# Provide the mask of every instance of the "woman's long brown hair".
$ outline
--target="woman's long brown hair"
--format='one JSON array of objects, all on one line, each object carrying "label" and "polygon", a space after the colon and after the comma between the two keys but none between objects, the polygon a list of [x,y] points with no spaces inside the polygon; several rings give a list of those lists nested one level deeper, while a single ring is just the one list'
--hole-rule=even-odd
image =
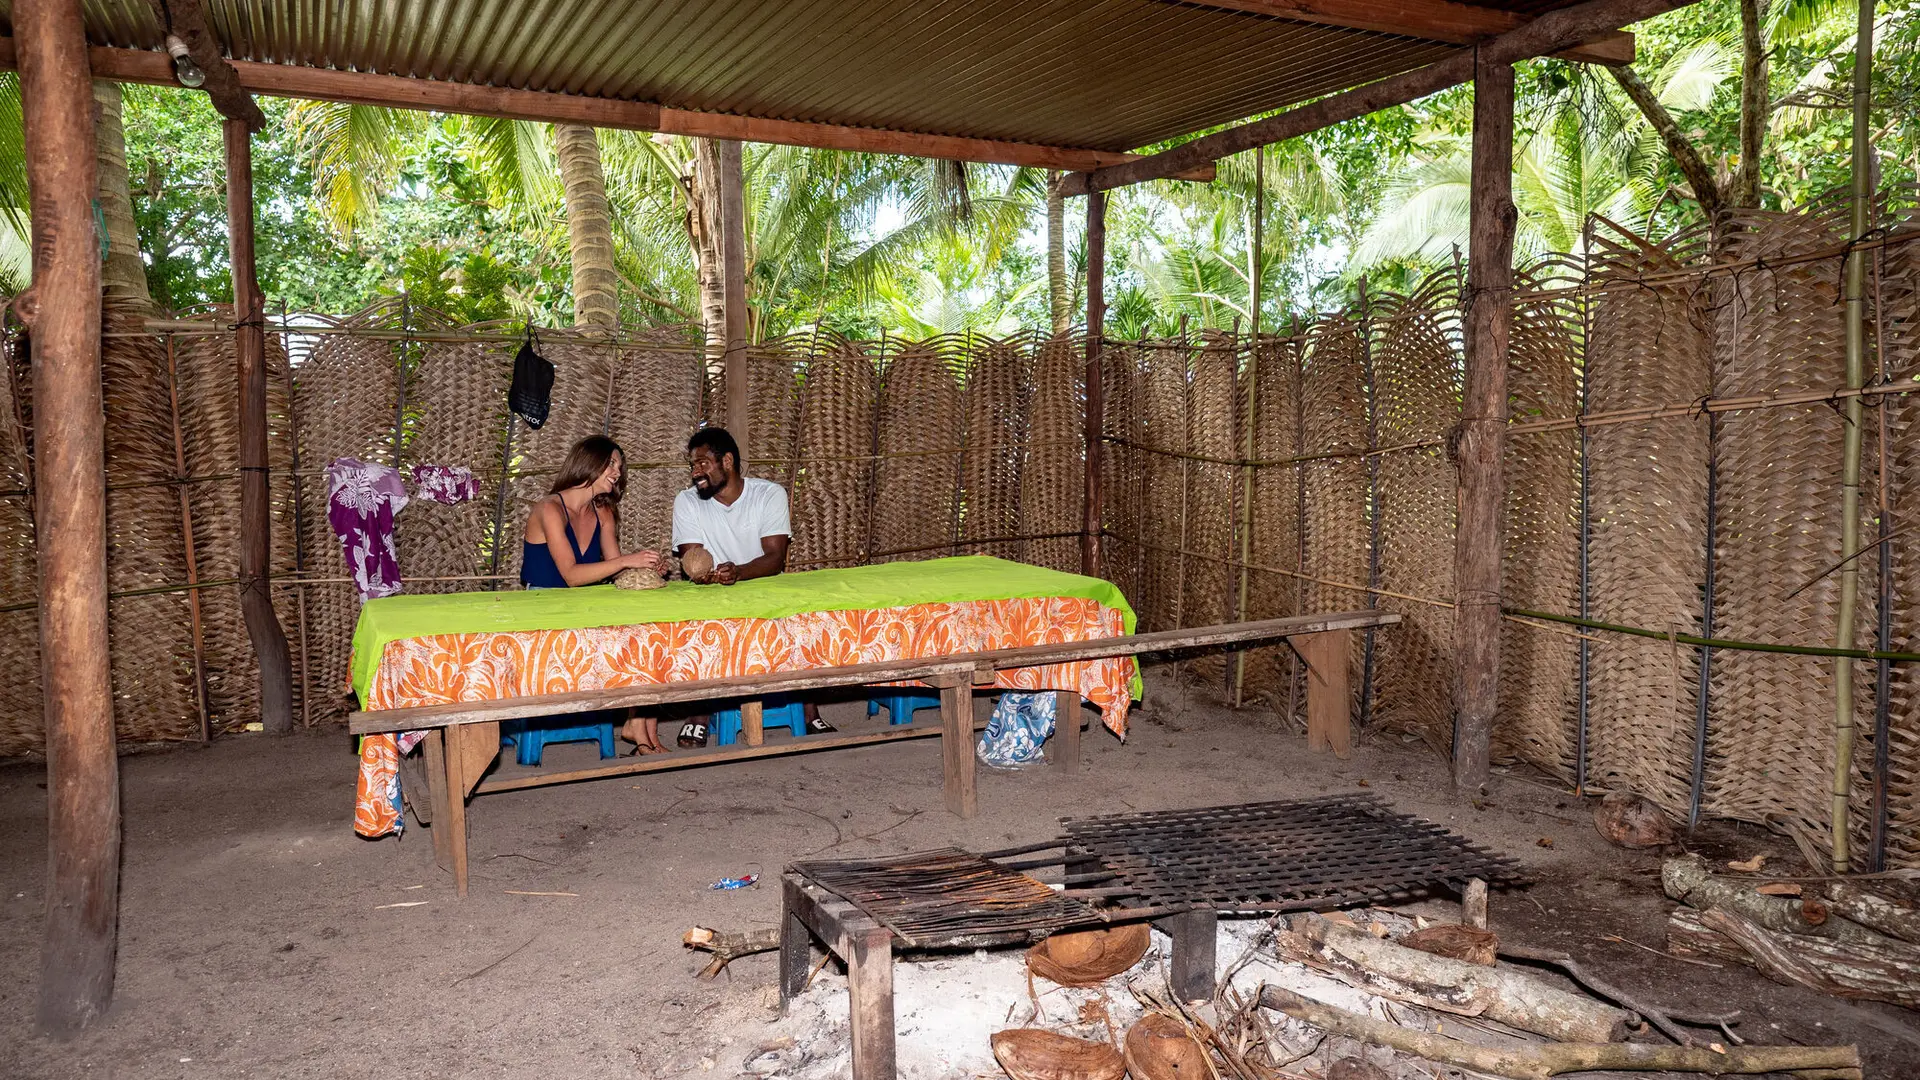
[{"label": "woman's long brown hair", "polygon": [[596,496],[594,502],[611,507],[617,506],[624,492],[626,482],[625,455],[616,442],[606,436],[596,435],[582,439],[571,448],[549,490],[549,494],[556,494],[568,489],[592,484],[607,468],[615,454],[620,454],[623,468],[610,492]]}]

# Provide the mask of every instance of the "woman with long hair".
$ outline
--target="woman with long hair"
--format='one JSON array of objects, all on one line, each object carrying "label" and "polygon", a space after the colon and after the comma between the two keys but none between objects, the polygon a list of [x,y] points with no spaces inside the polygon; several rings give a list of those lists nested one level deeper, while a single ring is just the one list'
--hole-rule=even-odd
[{"label": "woman with long hair", "polygon": [[[572,446],[546,496],[534,505],[524,530],[521,582],[526,588],[565,588],[600,584],[630,567],[662,572],[667,567],[663,555],[651,550],[623,553],[619,545],[617,507],[625,488],[624,454],[614,441],[604,436],[589,436]],[[623,715],[622,736],[635,744],[635,754],[666,753],[658,738],[656,720]]]}]

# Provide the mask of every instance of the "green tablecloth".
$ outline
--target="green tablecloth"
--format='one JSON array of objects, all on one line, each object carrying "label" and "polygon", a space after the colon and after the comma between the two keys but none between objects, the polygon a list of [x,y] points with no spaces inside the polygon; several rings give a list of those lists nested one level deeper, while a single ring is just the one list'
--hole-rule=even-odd
[{"label": "green tablecloth", "polygon": [[1121,611],[1128,634],[1135,630],[1135,615],[1117,586],[1106,581],[982,555],[783,574],[723,587],[674,582],[660,589],[639,591],[604,586],[564,589],[401,595],[370,600],[363,605],[353,638],[351,677],[355,691],[364,702],[376,668],[388,642],[441,634],[551,630],[721,619],[777,619],[804,612],[883,609],[931,603],[1058,597],[1084,598]]}]

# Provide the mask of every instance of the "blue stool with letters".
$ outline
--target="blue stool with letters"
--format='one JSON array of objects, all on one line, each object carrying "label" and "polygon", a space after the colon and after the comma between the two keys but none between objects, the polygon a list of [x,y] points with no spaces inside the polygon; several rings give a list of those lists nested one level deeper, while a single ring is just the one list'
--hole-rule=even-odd
[{"label": "blue stool with letters", "polygon": [[[805,736],[806,722],[803,702],[793,697],[777,696],[766,699],[763,703],[762,720],[763,731],[786,726],[795,737]],[[740,709],[716,710],[713,716],[713,733],[718,745],[732,745],[739,740],[742,724]]]}]

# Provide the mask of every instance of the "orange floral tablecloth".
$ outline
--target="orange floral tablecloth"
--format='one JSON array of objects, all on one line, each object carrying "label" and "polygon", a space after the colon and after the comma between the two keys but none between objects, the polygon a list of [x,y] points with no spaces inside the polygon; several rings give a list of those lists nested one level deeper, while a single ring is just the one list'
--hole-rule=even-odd
[{"label": "orange floral tablecloth", "polygon": [[[717,619],[579,629],[441,634],[388,642],[362,705],[371,710],[496,699],[857,664],[1119,636],[1128,632],[1122,611],[1085,598],[1050,597],[930,603],[883,609],[804,612],[780,618]],[[1135,662],[1129,657],[1000,671],[996,685],[1005,689],[1074,691],[1099,708],[1106,726],[1123,738],[1135,681]],[[399,736],[374,734],[362,740],[354,824],[356,832],[371,839],[403,830],[397,775]]]}]

